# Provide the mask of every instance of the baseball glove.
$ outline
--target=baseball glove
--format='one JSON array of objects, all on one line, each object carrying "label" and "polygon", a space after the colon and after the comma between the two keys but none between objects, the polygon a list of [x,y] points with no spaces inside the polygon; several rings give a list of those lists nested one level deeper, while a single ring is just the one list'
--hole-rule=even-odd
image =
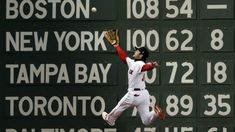
[{"label": "baseball glove", "polygon": [[114,45],[112,46],[119,44],[118,29],[111,29],[113,30],[109,30],[105,31],[104,37],[105,35],[105,37],[111,45]]}]

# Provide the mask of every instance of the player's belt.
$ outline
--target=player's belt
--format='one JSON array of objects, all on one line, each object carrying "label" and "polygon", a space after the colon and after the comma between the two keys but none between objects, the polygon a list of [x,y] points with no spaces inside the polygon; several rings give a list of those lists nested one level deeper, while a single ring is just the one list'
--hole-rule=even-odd
[{"label": "player's belt", "polygon": [[134,88],[133,91],[140,91],[145,90],[145,88]]}]

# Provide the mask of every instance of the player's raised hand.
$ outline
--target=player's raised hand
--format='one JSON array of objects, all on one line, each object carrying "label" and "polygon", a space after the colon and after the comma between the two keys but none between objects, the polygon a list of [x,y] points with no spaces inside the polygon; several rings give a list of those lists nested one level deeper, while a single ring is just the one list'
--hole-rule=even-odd
[{"label": "player's raised hand", "polygon": [[153,66],[157,68],[160,67],[160,64],[155,61],[153,62],[151,62]]},{"label": "player's raised hand", "polygon": [[107,39],[109,43],[115,47],[117,47],[119,44],[119,42],[118,29],[111,29],[113,30],[109,30],[105,31],[104,35],[106,39]]}]

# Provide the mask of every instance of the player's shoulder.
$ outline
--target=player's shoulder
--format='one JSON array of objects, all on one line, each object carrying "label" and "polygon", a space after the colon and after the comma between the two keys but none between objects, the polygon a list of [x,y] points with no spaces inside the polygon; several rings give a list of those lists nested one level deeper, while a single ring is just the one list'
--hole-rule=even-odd
[{"label": "player's shoulder", "polygon": [[135,60],[128,57],[127,56],[126,60],[129,65],[138,66],[142,66],[146,63],[145,62],[141,61],[135,61]]},{"label": "player's shoulder", "polygon": [[135,60],[136,64],[143,65],[146,63],[142,61],[136,61]]},{"label": "player's shoulder", "polygon": [[126,61],[129,63],[133,63],[135,61],[129,57],[126,57]]},{"label": "player's shoulder", "polygon": [[133,65],[140,67],[142,67],[145,63],[142,61],[134,61],[134,64]]}]

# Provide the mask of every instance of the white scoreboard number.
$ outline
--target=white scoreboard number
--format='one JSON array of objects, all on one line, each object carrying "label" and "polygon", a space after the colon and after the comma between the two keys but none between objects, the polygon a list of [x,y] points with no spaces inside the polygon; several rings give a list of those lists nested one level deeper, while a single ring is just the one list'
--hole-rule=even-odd
[{"label": "white scoreboard number", "polygon": [[211,33],[211,40],[210,45],[213,50],[221,50],[224,44],[224,43],[223,39],[224,35],[223,31],[220,29],[214,29]]},{"label": "white scoreboard number", "polygon": [[[159,10],[159,0],[127,0],[127,12],[126,10],[127,15],[127,19],[158,19],[160,12]],[[167,19],[194,19],[196,16],[194,12],[195,12],[196,5],[196,1],[190,0],[167,0],[165,1],[160,1],[164,3],[165,13],[164,18]]]},{"label": "white scoreboard number", "polygon": [[186,95],[178,96],[174,95],[170,95],[166,97],[166,108],[165,108],[167,115],[171,116],[171,117],[179,115],[180,116],[191,116],[193,111],[193,99],[191,95]]},{"label": "white scoreboard number", "polygon": [[228,125],[229,126],[225,125],[225,126],[220,125],[216,126],[218,125],[214,126],[204,126],[199,129],[200,131],[201,132],[234,132],[233,127],[232,127]]},{"label": "white scoreboard number", "polygon": [[[156,19],[159,15],[159,1],[157,0],[127,0],[127,19]],[[138,6],[139,8],[136,7]]]},{"label": "white scoreboard number", "polygon": [[[227,72],[226,74],[227,67],[225,63],[221,62],[217,62],[214,66],[214,75],[213,77],[216,82],[221,83],[225,82],[227,79]],[[211,83],[212,81],[211,82],[212,78],[211,80],[212,77],[211,72],[212,66],[211,62],[207,62],[207,83]]]},{"label": "white scoreboard number", "polygon": [[[191,94],[186,94],[172,93],[174,94],[169,94],[163,95],[162,100],[163,103],[162,106],[164,108],[166,113],[168,117],[192,117],[196,115],[197,108],[200,112],[200,116],[203,117],[233,117],[233,103],[234,103],[232,94],[228,93],[220,94],[222,93],[203,94],[203,92],[200,96],[200,99],[197,104],[196,98]],[[196,106],[200,106],[201,107],[196,107]]]},{"label": "white scoreboard number", "polygon": [[195,40],[194,35],[196,35],[196,32],[194,28],[172,28],[167,29],[163,29],[163,34],[165,38],[163,40],[164,46],[163,50],[167,52],[192,52],[196,49],[195,46]]},{"label": "white scoreboard number", "polygon": [[200,111],[201,109],[200,115],[203,117],[207,117],[211,116],[216,117],[232,117],[233,115],[233,95],[232,95],[228,93],[222,94],[218,93],[220,94],[201,94],[201,105]]},{"label": "white scoreboard number", "polygon": [[216,60],[202,60],[200,63],[199,61],[199,66],[200,76],[199,74],[201,84],[233,84],[234,82],[234,65],[232,60],[218,60],[214,59]]},{"label": "white scoreboard number", "polygon": [[182,5],[178,5],[178,6],[174,4],[173,3],[173,2],[177,2],[181,0],[166,0],[166,4],[165,5],[167,10],[166,17],[169,18],[175,18],[179,15],[186,15],[186,18],[192,18],[193,11],[192,6],[192,1],[190,0],[184,0],[183,4]]},{"label": "white scoreboard number", "polygon": [[163,83],[166,84],[194,84],[196,79],[195,76],[195,66],[194,62],[186,61],[182,62],[176,61],[167,61],[166,60],[165,65],[163,68],[164,75],[162,75]]},{"label": "white scoreboard number", "polygon": [[127,51],[131,51],[134,47],[141,47],[143,46],[149,49],[149,51],[159,51],[160,40],[159,33],[158,29],[153,29],[154,28],[150,29],[137,29],[133,30],[129,29],[126,31],[127,40],[126,38],[126,47]]},{"label": "white scoreboard number", "polygon": [[225,27],[199,27],[199,33],[197,39],[200,46],[200,51],[205,52],[233,52],[234,50],[234,44],[233,46],[234,40],[234,31],[232,27],[228,27],[224,26]]}]

